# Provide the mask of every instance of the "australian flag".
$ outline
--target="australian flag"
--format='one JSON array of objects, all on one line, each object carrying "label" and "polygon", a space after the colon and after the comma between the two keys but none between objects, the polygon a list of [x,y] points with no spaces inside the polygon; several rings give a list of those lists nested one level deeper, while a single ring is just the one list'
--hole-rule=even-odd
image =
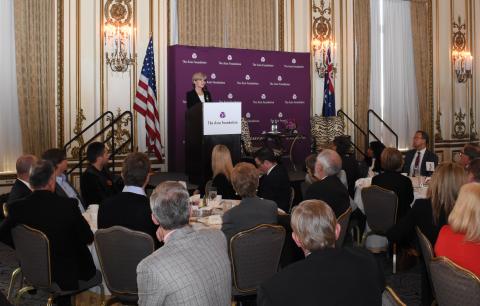
[{"label": "australian flag", "polygon": [[333,80],[332,76],[333,74],[333,66],[331,58],[331,50],[329,46],[327,53],[326,61],[327,67],[324,77],[324,98],[323,111],[322,109],[323,116],[335,116],[335,98]]}]

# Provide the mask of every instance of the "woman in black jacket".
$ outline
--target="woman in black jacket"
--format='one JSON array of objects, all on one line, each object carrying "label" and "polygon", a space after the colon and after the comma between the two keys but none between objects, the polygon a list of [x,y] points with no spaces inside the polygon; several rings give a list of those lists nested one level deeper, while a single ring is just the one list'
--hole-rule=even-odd
[{"label": "woman in black jacket", "polygon": [[192,81],[193,89],[187,92],[186,96],[187,102],[187,107],[188,109],[192,107],[198,103],[211,102],[212,100],[210,92],[206,89],[206,77],[205,73],[201,72],[195,72],[192,77]]}]

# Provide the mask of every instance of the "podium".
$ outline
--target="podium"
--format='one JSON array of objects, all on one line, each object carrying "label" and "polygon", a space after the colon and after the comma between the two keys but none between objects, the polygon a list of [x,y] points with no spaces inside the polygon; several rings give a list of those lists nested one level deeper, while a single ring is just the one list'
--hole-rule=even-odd
[{"label": "podium", "polygon": [[220,144],[227,146],[230,150],[233,164],[239,162],[241,155],[241,102],[210,102],[208,103],[198,103],[186,111],[185,122],[186,126],[185,133],[186,148],[185,157],[186,172],[191,183],[202,185],[212,178],[211,159],[212,150],[215,145]]}]

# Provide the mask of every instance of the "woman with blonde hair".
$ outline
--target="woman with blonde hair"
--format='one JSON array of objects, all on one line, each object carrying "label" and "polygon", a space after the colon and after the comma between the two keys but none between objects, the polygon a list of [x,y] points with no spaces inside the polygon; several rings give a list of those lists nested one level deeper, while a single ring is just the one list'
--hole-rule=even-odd
[{"label": "woman with blonde hair", "polygon": [[450,259],[457,264],[467,269],[480,276],[480,183],[470,183],[465,185],[461,188],[460,193],[453,209],[448,218],[448,225],[443,226],[439,234],[435,247],[436,256],[444,256]]},{"label": "woman with blonde hair", "polygon": [[207,77],[205,73],[201,72],[197,72],[192,75],[192,83],[193,89],[187,92],[186,96],[187,104],[188,109],[192,107],[198,103],[211,102],[212,98],[210,93],[206,87],[206,79]]},{"label": "woman with blonde hair", "polygon": [[212,183],[212,187],[217,187],[217,193],[225,199],[233,199],[237,198],[231,182],[231,178],[233,167],[230,151],[225,145],[218,144],[214,147],[212,151],[211,163],[213,176]]}]

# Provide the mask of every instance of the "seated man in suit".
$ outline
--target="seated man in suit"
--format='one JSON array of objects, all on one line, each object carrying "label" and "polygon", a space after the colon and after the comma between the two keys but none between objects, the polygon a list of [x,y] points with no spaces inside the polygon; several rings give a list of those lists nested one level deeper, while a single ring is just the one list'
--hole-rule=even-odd
[{"label": "seated man in suit", "polygon": [[418,173],[422,176],[431,176],[438,163],[438,158],[436,154],[432,152],[427,149],[427,145],[429,144],[429,137],[427,133],[420,130],[415,133],[413,140],[413,145],[414,149],[407,151],[405,155],[405,161],[402,173],[408,173],[410,177]]},{"label": "seated man in suit", "polygon": [[[53,165],[48,161],[43,160],[36,163],[32,168],[29,181],[34,192],[25,198],[16,202],[10,207],[8,216],[0,226],[0,236],[9,235],[12,228],[19,224],[23,224],[43,232],[47,237],[50,243],[51,266],[52,272],[52,280],[57,283],[62,290],[76,290],[79,286],[79,280],[87,281],[96,275],[96,271],[92,257],[86,245],[93,242],[94,236],[88,224],[79,211],[76,200],[57,196],[55,192],[56,179]],[[69,297],[57,301],[69,305]]]},{"label": "seated man in suit", "polygon": [[146,155],[139,152],[129,154],[123,162],[122,175],[125,185],[122,192],[106,199],[99,208],[98,215],[98,228],[106,228],[117,225],[122,226],[137,231],[141,231],[151,235],[156,242],[156,227],[151,218],[151,210],[149,201],[144,190],[149,181],[150,161]]},{"label": "seated man in suit", "polygon": [[101,204],[105,199],[118,193],[123,187],[114,176],[106,167],[109,161],[109,154],[102,142],[92,142],[87,149],[87,158],[90,164],[81,177],[81,193],[87,205],[94,204]]},{"label": "seated man in suit", "polygon": [[87,207],[79,193],[76,190],[70,183],[65,173],[68,168],[65,149],[53,148],[44,152],[41,157],[42,159],[50,161],[54,165],[55,169],[56,183],[55,193],[60,196],[65,197],[71,198],[76,200],[81,213],[84,213]]},{"label": "seated man in suit", "polygon": [[325,201],[333,210],[337,218],[350,207],[350,200],[348,190],[338,177],[338,173],[340,172],[342,165],[341,157],[335,151],[328,149],[324,149],[318,154],[316,163],[315,164],[315,175],[318,180],[308,187],[305,195],[305,199],[315,199]]},{"label": "seated man in suit", "polygon": [[273,305],[277,306],[286,305],[358,305],[373,306],[382,304],[382,295],[385,285],[385,280],[383,274],[375,259],[368,251],[358,248],[335,248],[335,242],[338,238],[341,229],[331,208],[324,201],[314,200],[308,200],[299,204],[293,212],[291,218],[292,236],[297,246],[301,248],[305,255],[305,259],[288,266],[259,286],[257,297],[257,305],[262,306]]},{"label": "seated man in suit", "polygon": [[290,187],[290,183],[288,173],[284,166],[277,163],[274,153],[270,148],[264,147],[255,152],[254,156],[257,167],[262,174],[259,182],[258,193],[259,197],[274,201],[282,210],[288,213],[289,209],[290,195],[291,192]]},{"label": "seated man in suit", "polygon": [[152,220],[159,226],[156,235],[159,240],[165,242],[163,246],[141,261],[137,267],[137,280],[139,296],[138,304],[142,306],[151,305],[171,306],[176,305],[198,305],[223,306],[231,304],[231,269],[227,251],[227,245],[225,237],[221,231],[213,229],[207,229],[195,231],[189,224],[190,212],[189,195],[187,189],[177,182],[167,181],[157,185],[150,199],[152,210]]},{"label": "seated man in suit", "polygon": [[252,164],[243,162],[236,165],[232,172],[232,184],[237,193],[242,199],[240,204],[230,209],[223,215],[222,230],[227,238],[228,243],[232,236],[241,231],[249,229],[261,224],[277,224],[277,219],[278,211],[276,203],[270,200],[260,198],[256,196],[256,192],[258,185],[258,172]]},{"label": "seated man in suit", "polygon": [[31,167],[38,159],[33,155],[23,155],[18,158],[16,162],[16,166],[17,178],[9,194],[7,202],[7,207],[13,202],[17,200],[22,199],[31,194],[32,192],[29,181],[29,176]]}]

